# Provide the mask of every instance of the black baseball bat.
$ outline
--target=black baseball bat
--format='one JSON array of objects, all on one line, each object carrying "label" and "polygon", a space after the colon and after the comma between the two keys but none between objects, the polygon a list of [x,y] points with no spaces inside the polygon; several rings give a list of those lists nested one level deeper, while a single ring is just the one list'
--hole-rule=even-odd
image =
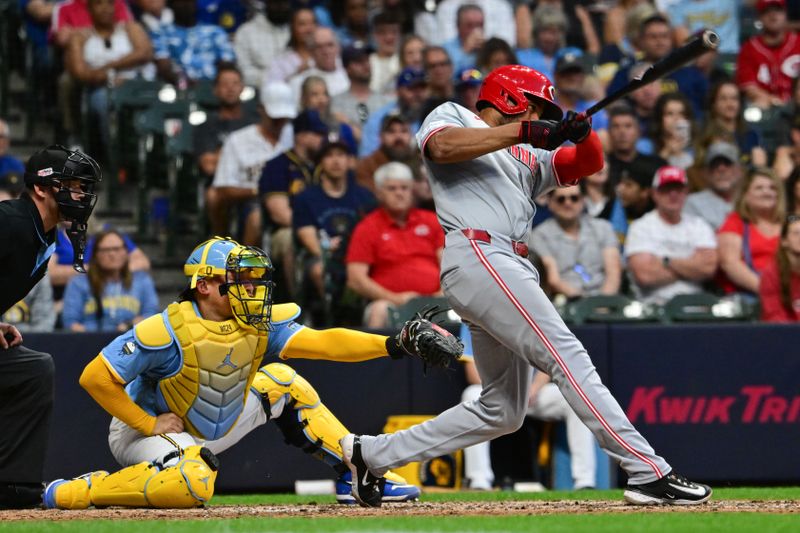
[{"label": "black baseball bat", "polygon": [[639,77],[632,80],[623,87],[601,100],[579,115],[579,119],[589,117],[616,101],[638,89],[669,74],[706,53],[717,49],[720,42],[718,34],[711,30],[707,29],[695,34],[688,42],[645,70]]}]

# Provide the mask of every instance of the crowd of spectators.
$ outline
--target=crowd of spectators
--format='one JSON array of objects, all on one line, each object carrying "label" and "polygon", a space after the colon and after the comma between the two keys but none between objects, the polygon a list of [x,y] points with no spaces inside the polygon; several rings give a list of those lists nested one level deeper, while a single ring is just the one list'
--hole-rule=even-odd
[{"label": "crowd of spectators", "polygon": [[[332,323],[343,317],[335,310],[343,301],[354,302],[365,325],[384,328],[390,310],[419,295],[439,296],[437,259],[444,243],[414,135],[428,112],[449,99],[474,110],[482,77],[499,65],[518,62],[540,70],[553,80],[559,105],[579,112],[636,77],[703,27],[713,27],[722,37],[721,49],[635,92],[593,119],[606,151],[606,168],[579,184],[535,199],[539,207],[529,244],[553,293],[571,299],[598,294],[624,294],[661,305],[673,295],[704,291],[756,300],[761,293],[765,320],[796,320],[800,313],[798,241],[800,202],[800,8],[785,0],[642,0],[594,1],[442,0],[421,3],[389,0],[229,0],[21,0],[32,57],[33,96],[59,123],[65,144],[77,142],[81,122],[93,129],[101,146],[108,146],[108,92],[134,77],[159,80],[183,90],[204,82],[211,84],[219,105],[194,131],[195,164],[211,234],[232,234],[247,244],[263,245],[275,260],[283,298],[302,298],[321,307],[314,320]],[[128,237],[112,231],[98,234],[89,268],[101,273],[79,280],[53,266],[49,283],[64,296],[63,326],[75,330],[127,327],[152,310],[152,283],[137,263]],[[0,120],[0,182],[5,190],[23,166],[8,154],[8,125]],[[260,95],[248,103],[241,98],[247,85]],[[772,138],[779,132],[778,143],[765,143],[765,127]]]}]

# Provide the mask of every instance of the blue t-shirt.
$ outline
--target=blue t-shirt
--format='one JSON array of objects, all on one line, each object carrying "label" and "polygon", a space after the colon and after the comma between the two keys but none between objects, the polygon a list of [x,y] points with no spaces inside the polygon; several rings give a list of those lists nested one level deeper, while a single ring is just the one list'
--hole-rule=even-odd
[{"label": "blue t-shirt", "polygon": [[552,81],[554,78],[555,58],[557,53],[550,57],[546,56],[542,51],[537,48],[531,48],[527,49],[517,49],[516,53],[519,64],[529,67],[538,71]]},{"label": "blue t-shirt", "polygon": [[695,0],[685,1],[673,2],[669,7],[669,15],[673,26],[685,26],[691,34],[706,28],[715,30],[720,38],[719,52],[727,54],[739,53],[740,33],[739,12],[742,6],[742,0]]},{"label": "blue t-shirt", "polygon": [[239,0],[196,0],[197,18],[197,23],[202,24],[216,25],[220,27],[228,33],[233,33],[247,20],[247,12],[244,1]]},{"label": "blue t-shirt", "polygon": [[8,155],[0,156],[0,176],[2,176],[9,172],[16,172],[23,176],[25,168],[23,163],[18,159],[12,156]]},{"label": "blue t-shirt", "polygon": [[442,46],[446,51],[451,60],[455,72],[459,72],[463,69],[475,67],[476,61],[476,53],[468,53],[463,50],[459,39],[457,36],[452,39],[444,43]]},{"label": "blue t-shirt", "polygon": [[[380,128],[384,117],[391,113],[399,112],[400,108],[396,100],[370,114],[362,130],[362,136],[358,151],[358,157],[362,158],[369,155],[379,148],[380,144]],[[409,129],[413,139],[420,128],[420,120],[415,120],[409,123]]]},{"label": "blue t-shirt", "polygon": [[[126,391],[133,401],[153,417],[168,411],[159,407],[156,394],[157,381],[175,374],[179,371],[183,363],[182,355],[179,346],[174,341],[167,345],[159,348],[144,348],[135,337],[135,330],[131,329],[118,337],[101,350],[101,355],[119,377],[127,384]],[[267,359],[274,359],[278,357],[290,339],[305,327],[292,320],[272,323],[274,330],[270,332],[265,356],[261,364],[267,364]],[[166,311],[163,311],[164,319],[167,322]],[[200,316],[195,304],[195,312]]]},{"label": "blue t-shirt", "polygon": [[64,327],[68,329],[74,323],[82,324],[89,331],[115,331],[121,323],[131,324],[134,318],[151,316],[158,311],[158,298],[152,278],[146,272],[138,271],[132,273],[131,287],[127,288],[119,281],[110,281],[105,284],[102,296],[103,309],[100,318],[97,317],[97,302],[92,293],[87,274],[75,276],[69,280],[64,293],[63,319]]},{"label": "blue t-shirt", "polygon": [[309,187],[293,198],[293,225],[295,229],[307,226],[313,226],[320,230],[324,230],[331,237],[349,235],[357,223],[375,207],[375,198],[369,190],[357,184],[352,177],[348,177],[348,182],[346,192],[342,197],[334,198],[327,195],[319,184]]}]

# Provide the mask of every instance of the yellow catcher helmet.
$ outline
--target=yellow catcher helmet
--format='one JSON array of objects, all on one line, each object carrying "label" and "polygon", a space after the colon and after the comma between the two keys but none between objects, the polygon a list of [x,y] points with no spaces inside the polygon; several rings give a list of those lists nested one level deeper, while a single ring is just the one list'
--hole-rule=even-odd
[{"label": "yellow catcher helmet", "polygon": [[216,276],[222,277],[225,281],[220,287],[221,295],[228,294],[231,308],[234,318],[245,327],[250,327],[263,331],[269,330],[271,326],[272,293],[274,286],[272,279],[273,267],[267,254],[260,248],[242,245],[232,239],[225,237],[215,237],[197,246],[184,264],[184,274],[190,278],[189,289],[195,289],[198,279]]}]

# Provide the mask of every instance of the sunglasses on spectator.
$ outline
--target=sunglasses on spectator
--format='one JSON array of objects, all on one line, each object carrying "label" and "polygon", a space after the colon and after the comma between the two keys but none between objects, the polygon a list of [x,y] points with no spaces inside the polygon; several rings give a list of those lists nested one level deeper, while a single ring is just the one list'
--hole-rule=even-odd
[{"label": "sunglasses on spectator", "polygon": [[574,194],[572,195],[568,195],[554,196],[553,200],[559,204],[565,204],[568,200],[572,203],[577,203],[583,198],[578,194]]}]

